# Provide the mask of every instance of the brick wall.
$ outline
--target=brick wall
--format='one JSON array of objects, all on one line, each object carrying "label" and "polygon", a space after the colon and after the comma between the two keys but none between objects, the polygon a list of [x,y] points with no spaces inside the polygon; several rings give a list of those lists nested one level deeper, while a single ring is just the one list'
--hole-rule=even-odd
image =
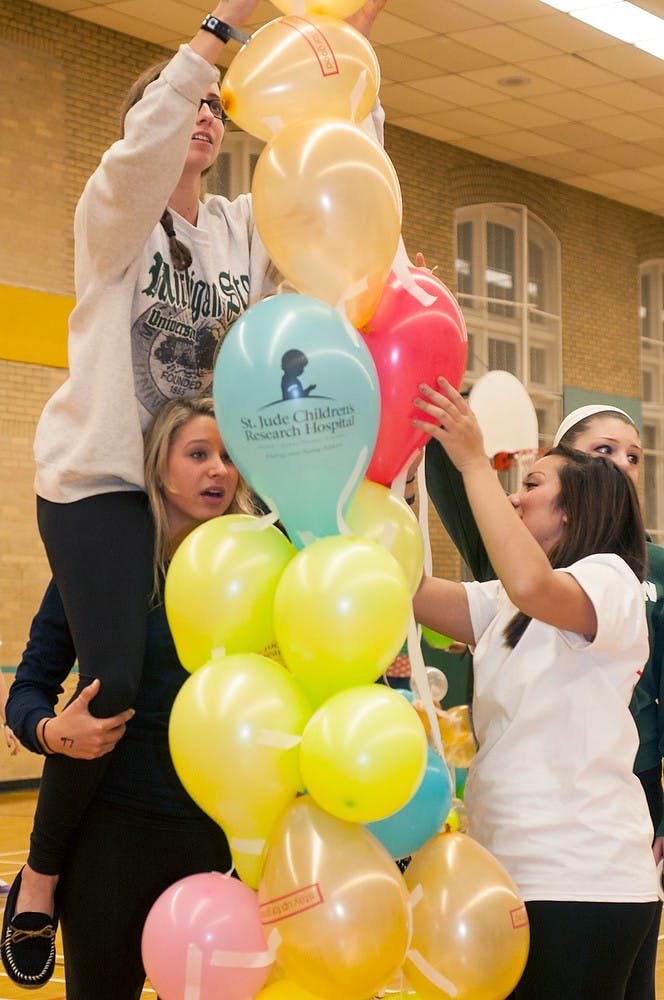
[{"label": "brick wall", "polygon": [[[0,284],[71,294],[73,249],[71,234],[74,206],[87,177],[119,130],[119,113],[127,87],[143,68],[167,55],[161,48],[21,0],[0,0],[0,119],[3,128],[0,173]],[[632,397],[640,397],[637,267],[641,260],[664,255],[664,220],[553,181],[509,167],[387,124],[385,144],[399,174],[404,202],[404,238],[411,255],[420,249],[442,279],[454,290],[453,211],[457,207],[478,202],[501,201],[524,204],[554,230],[562,245],[563,365],[565,386]],[[4,643],[0,657],[6,663],[16,663],[48,572],[34,523],[32,437],[41,406],[66,375],[62,370],[0,360],[0,388],[4,405],[0,414],[0,638]],[[457,574],[459,561],[434,516],[430,519],[435,567],[442,574]]]}]

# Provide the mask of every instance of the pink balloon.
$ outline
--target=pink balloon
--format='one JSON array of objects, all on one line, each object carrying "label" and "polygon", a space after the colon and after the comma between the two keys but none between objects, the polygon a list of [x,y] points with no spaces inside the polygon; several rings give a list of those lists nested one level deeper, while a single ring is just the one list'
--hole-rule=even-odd
[{"label": "pink balloon", "polygon": [[367,479],[389,486],[400,472],[414,452],[424,446],[430,435],[414,427],[411,422],[414,417],[426,420],[427,416],[412,405],[420,383],[434,384],[437,377],[443,374],[457,389],[461,383],[467,362],[467,333],[460,307],[445,285],[424,268],[409,267],[410,272],[419,288],[433,297],[433,303],[425,305],[406,289],[394,272],[390,276],[374,313],[362,331],[378,372],[381,401],[381,413],[377,440],[366,475]]},{"label": "pink balloon", "polygon": [[180,880],[170,887],[156,900],[149,913],[143,930],[142,947],[143,960],[147,975],[162,1000],[180,1000],[185,996],[190,1000],[251,1000],[266,983],[273,961],[260,920],[256,893],[239,880],[216,872],[193,875]]}]

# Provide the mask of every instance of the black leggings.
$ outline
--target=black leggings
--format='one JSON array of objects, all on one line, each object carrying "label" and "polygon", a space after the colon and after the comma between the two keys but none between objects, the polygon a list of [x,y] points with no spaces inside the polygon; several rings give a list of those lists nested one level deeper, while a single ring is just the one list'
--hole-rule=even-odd
[{"label": "black leggings", "polygon": [[651,925],[658,903],[617,903],[533,901],[526,903],[531,933],[530,949],[525,971],[509,1000],[623,1000],[630,971]]},{"label": "black leggings", "polygon": [[[141,492],[113,492],[66,504],[56,504],[37,498],[37,514],[39,527],[76,650],[79,667],[79,681],[74,697],[95,678],[101,679],[100,691],[91,704],[91,712],[98,717],[111,716],[132,706],[141,677],[145,640],[146,616],[151,588],[154,531],[146,495]],[[88,762],[54,754],[45,759],[28,858],[31,868],[44,874],[60,874],[67,846],[108,765],[108,755]]]},{"label": "black leggings", "polygon": [[142,930],[149,911],[159,895],[179,879],[196,873],[210,871],[227,872],[231,866],[230,852],[222,828],[202,814],[200,820],[169,818],[94,800],[72,839],[59,888],[64,951],[67,1000],[139,1000],[145,977],[141,954]]}]

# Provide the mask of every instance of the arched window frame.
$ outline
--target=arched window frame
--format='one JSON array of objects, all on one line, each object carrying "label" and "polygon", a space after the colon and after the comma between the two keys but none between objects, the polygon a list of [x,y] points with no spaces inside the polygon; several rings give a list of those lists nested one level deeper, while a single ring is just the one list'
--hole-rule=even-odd
[{"label": "arched window frame", "polygon": [[241,130],[227,129],[218,158],[206,178],[206,190],[208,194],[220,194],[231,199],[242,193],[249,192],[256,163],[265,145],[262,140]]},{"label": "arched window frame", "polygon": [[640,290],[641,358],[642,386],[642,418],[643,470],[640,478],[643,485],[644,515],[648,532],[658,544],[664,544],[664,259],[656,258],[642,263],[639,270]]},{"label": "arched window frame", "polygon": [[[523,205],[504,203],[483,203],[460,208],[455,212],[457,297],[464,313],[469,335],[469,357],[464,386],[467,390],[488,370],[502,369],[513,373],[527,389],[537,412],[541,446],[548,445],[560,420],[562,405],[562,343],[560,242],[551,229]],[[509,489],[516,485],[515,476],[508,476],[506,484]]]}]

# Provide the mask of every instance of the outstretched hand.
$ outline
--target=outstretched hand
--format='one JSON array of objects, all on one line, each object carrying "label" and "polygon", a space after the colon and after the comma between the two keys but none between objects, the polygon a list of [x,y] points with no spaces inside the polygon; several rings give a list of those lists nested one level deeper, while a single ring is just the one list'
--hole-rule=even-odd
[{"label": "outstretched hand", "polygon": [[48,722],[44,736],[51,751],[74,758],[90,760],[103,756],[111,751],[126,731],[126,724],[134,714],[134,710],[130,709],[109,718],[97,718],[90,713],[89,704],[100,690],[100,681],[95,679],[58,715]]},{"label": "outstretched hand", "polygon": [[368,38],[374,23],[378,15],[386,5],[387,0],[366,0],[363,6],[353,14],[348,16],[345,21]]},{"label": "outstretched hand", "polygon": [[477,465],[486,466],[488,460],[485,453],[482,432],[475,415],[466,401],[460,394],[442,375],[437,381],[439,392],[426,384],[419,385],[421,396],[414,400],[414,406],[431,416],[435,422],[413,419],[413,425],[428,433],[443,446],[450,459],[462,474]]}]

